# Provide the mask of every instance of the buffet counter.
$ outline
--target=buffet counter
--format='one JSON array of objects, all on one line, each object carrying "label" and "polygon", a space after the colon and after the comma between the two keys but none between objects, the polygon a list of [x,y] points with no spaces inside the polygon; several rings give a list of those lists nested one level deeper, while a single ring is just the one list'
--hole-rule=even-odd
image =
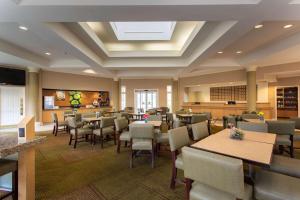
[{"label": "buffet counter", "polygon": [[[181,106],[183,109],[192,109],[192,112],[211,112],[214,119],[215,118],[222,119],[223,116],[232,114],[233,115],[239,115],[243,113],[245,111],[247,111],[247,104],[245,103],[238,103],[234,105],[228,105],[224,103],[203,102],[200,102],[200,104],[190,103],[191,102],[187,103],[183,103],[185,104]],[[274,110],[270,105],[269,103],[257,103],[257,110],[260,111],[264,112],[264,116],[266,119],[270,119],[274,118]]]},{"label": "buffet counter", "polygon": [[[68,110],[72,110],[72,108],[70,107],[63,107],[65,108],[55,109],[44,109],[42,112],[42,123],[50,123],[52,122],[51,113],[53,112],[57,113],[58,119],[59,121],[63,121],[64,119],[64,112]],[[111,111],[111,107],[97,108],[89,108],[81,107],[83,108],[78,108],[77,111],[79,113],[87,113],[101,111]]]}]

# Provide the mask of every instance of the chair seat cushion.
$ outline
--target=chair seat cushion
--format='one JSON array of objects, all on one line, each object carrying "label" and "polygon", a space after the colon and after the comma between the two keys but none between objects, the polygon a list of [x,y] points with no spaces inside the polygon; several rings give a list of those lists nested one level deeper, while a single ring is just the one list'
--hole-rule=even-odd
[{"label": "chair seat cushion", "polygon": [[179,169],[183,170],[183,161],[182,154],[178,154],[176,160],[175,161],[175,165],[177,169]]},{"label": "chair seat cushion", "polygon": [[300,160],[282,156],[274,155],[270,166],[270,170],[276,172],[291,176],[295,177],[300,178]]},{"label": "chair seat cushion", "polygon": [[[114,127],[104,127],[106,128],[102,128],[102,134],[105,135],[111,134],[115,132],[116,131],[112,128]],[[93,134],[100,136],[100,129],[95,129],[94,131],[93,129]]]},{"label": "chair seat cushion", "polygon": [[58,122],[58,126],[67,126],[68,124],[68,122],[66,121],[60,121],[62,122]]},{"label": "chair seat cushion", "polygon": [[122,132],[120,136],[120,140],[123,141],[130,141],[130,135],[128,131],[124,131],[126,132]]},{"label": "chair seat cushion", "polygon": [[[192,187],[190,191],[190,200],[218,200],[236,200],[236,197],[228,193],[222,191],[200,183],[196,181],[192,184]],[[245,192],[243,200],[248,200],[252,199],[252,186],[245,184]]]},{"label": "chair seat cushion", "polygon": [[286,145],[290,146],[291,144],[290,136],[288,135],[277,135],[276,140],[276,144],[279,145]]},{"label": "chair seat cushion", "polygon": [[300,198],[300,192],[299,187],[300,183],[300,179],[280,174],[268,171],[263,170],[259,170],[256,174],[255,181],[254,186],[255,184],[255,198],[258,200],[299,200]]},{"label": "chair seat cushion", "polygon": [[[92,129],[88,128],[78,128],[77,131],[77,135],[93,134],[92,133]],[[75,129],[71,129],[70,133],[73,135],[75,135]]]},{"label": "chair seat cushion", "polygon": [[152,150],[152,140],[148,139],[133,139],[132,144],[132,149],[135,150]]},{"label": "chair seat cushion", "polygon": [[159,143],[167,143],[168,145],[169,141],[169,137],[168,133],[159,133],[161,134],[157,134],[156,138],[156,142]]}]

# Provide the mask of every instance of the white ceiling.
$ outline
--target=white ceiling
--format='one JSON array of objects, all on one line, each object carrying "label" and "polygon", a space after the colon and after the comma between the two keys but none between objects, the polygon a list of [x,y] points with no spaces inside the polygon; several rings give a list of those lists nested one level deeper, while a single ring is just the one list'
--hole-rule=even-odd
[{"label": "white ceiling", "polygon": [[[75,73],[80,73],[87,68],[95,71],[94,76],[116,77],[123,78],[153,77],[170,78],[185,77],[244,68],[255,65],[259,67],[289,63],[300,62],[300,2],[296,0],[188,0],[184,1],[178,0],[127,0],[85,0],[0,0],[0,64],[12,66],[35,67],[47,70]],[[253,29],[256,24],[264,24],[262,29]],[[27,27],[29,31],[19,30],[19,25]],[[292,28],[284,29],[285,24],[293,24]],[[284,77],[291,73],[285,72]],[[52,55],[45,55],[48,51]],[[110,21],[112,26],[108,26]]]}]

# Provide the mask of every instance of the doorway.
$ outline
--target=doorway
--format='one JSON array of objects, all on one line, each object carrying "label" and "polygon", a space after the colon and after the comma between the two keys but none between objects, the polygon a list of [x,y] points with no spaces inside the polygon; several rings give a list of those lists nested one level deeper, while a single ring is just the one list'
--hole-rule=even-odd
[{"label": "doorway", "polygon": [[146,90],[142,89],[136,89],[134,90],[135,96],[135,110],[137,113],[140,109],[141,110],[144,112],[145,112],[150,109],[159,107],[158,106],[158,90],[156,89],[150,89]]}]

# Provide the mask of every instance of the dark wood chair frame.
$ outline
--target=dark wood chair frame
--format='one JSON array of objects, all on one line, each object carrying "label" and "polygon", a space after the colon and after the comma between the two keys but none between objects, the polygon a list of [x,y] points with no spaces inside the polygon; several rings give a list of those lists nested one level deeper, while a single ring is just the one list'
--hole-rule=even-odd
[{"label": "dark wood chair frame", "polygon": [[[117,131],[117,153],[120,153],[120,149],[121,143],[120,137],[123,131],[126,130],[124,131],[129,131],[129,127],[125,127],[127,128],[123,128],[122,130]],[[128,143],[129,142],[125,141],[125,147],[127,147]]]},{"label": "dark wood chair frame", "polygon": [[73,134],[70,134],[69,146],[70,145],[71,145],[73,140],[75,140],[73,148],[75,149],[77,147],[77,143],[82,142],[88,142],[88,136],[90,135],[91,137],[91,143],[93,139],[92,134],[87,134],[83,135],[83,136],[78,138],[78,132],[77,128],[73,128],[75,129],[75,138],[73,138]]},{"label": "dark wood chair frame", "polygon": [[[134,157],[142,156],[146,155],[150,155],[142,152],[144,151],[140,150],[133,150],[132,147],[132,138],[130,141],[130,147],[131,151],[130,156],[130,168],[133,168],[133,161]],[[153,140],[152,138],[152,150],[148,151],[150,152],[151,160],[151,167],[154,168],[155,152],[154,138]]]},{"label": "dark wood chair frame", "polygon": [[284,147],[284,145],[279,145],[279,151],[282,155],[283,152],[289,153],[287,154],[290,154],[290,157],[293,158],[294,158],[294,142],[293,135],[290,135],[290,137],[291,145],[287,147],[289,147],[289,151],[287,151]]},{"label": "dark wood chair frame", "polygon": [[59,124],[58,126],[58,121],[54,120],[54,125],[52,135],[53,133],[56,137],[58,132],[58,131],[65,132],[69,133],[69,127],[67,125],[63,125],[62,124],[63,128],[60,128]]},{"label": "dark wood chair frame", "polygon": [[[103,133],[103,128],[100,128],[100,134],[99,139],[101,143],[101,148],[103,148],[104,144],[104,140],[106,139],[107,142],[109,140],[107,139],[109,138],[104,138]],[[117,143],[116,135],[117,135],[116,133],[115,126],[113,126],[114,132],[112,135],[113,135],[114,145],[118,144]],[[96,144],[96,140],[98,135],[94,134],[93,135],[93,142],[94,146]]]}]

